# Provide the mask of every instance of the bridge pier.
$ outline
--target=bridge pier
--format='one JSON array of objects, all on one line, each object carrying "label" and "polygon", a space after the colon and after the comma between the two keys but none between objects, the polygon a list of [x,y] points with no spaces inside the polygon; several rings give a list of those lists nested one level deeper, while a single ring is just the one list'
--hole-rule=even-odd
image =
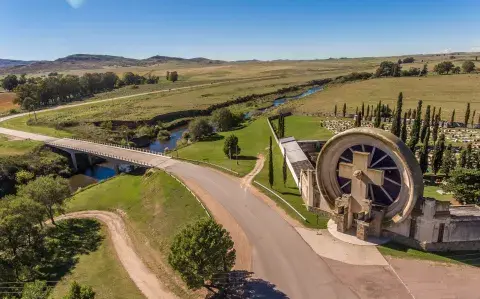
[{"label": "bridge pier", "polygon": [[72,162],[73,167],[75,172],[79,171],[78,170],[78,166],[76,157],[76,153],[73,151],[68,151],[69,155],[70,154]]},{"label": "bridge pier", "polygon": [[116,174],[117,176],[120,172],[119,168],[119,164],[118,163],[114,163],[115,176]]}]

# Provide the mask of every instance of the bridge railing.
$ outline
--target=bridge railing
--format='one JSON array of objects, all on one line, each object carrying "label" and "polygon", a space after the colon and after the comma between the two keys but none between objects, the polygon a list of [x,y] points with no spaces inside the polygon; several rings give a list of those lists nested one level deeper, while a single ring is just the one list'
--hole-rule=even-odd
[{"label": "bridge railing", "polygon": [[97,144],[104,145],[112,147],[121,148],[130,150],[134,151],[143,152],[155,155],[168,157],[163,153],[155,151],[153,151],[149,149],[134,147],[126,145],[121,145],[107,142],[99,141],[95,141],[89,140],[73,137],[68,137],[70,138],[65,138],[63,139],[68,139]]}]

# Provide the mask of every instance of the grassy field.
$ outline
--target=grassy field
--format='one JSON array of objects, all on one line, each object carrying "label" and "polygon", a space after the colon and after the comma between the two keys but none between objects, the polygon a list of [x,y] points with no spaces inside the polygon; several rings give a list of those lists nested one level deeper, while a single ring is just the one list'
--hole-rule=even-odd
[{"label": "grassy field", "polygon": [[11,156],[22,155],[27,153],[31,151],[36,147],[41,145],[43,143],[39,142],[30,140],[9,140],[7,136],[0,135],[0,157],[5,156]]},{"label": "grassy field", "polygon": [[[69,132],[45,125],[28,125],[28,120],[34,117],[26,115],[21,117],[11,119],[7,121],[0,123],[0,126],[11,129],[18,130],[26,132],[41,134],[60,138],[73,136],[73,134]],[[39,117],[42,114],[38,114]]]},{"label": "grassy field", "polygon": [[[317,117],[301,116],[294,115],[285,118],[285,136],[293,136],[297,140],[306,140],[310,139],[321,140],[327,140],[333,137],[333,133],[324,127],[320,127],[320,122],[321,118]],[[273,123],[278,127],[278,120],[274,120]]]},{"label": "grassy field", "polygon": [[206,216],[205,212],[193,196],[181,184],[164,172],[159,171],[147,176],[122,175],[86,190],[75,195],[67,204],[67,211],[96,210],[113,210],[120,209],[126,213],[127,224],[137,251],[143,257],[145,262],[166,285],[169,289],[182,298],[190,298],[195,296],[188,291],[169,267],[166,260],[171,242],[175,234],[187,224]]},{"label": "grassy field", "polygon": [[145,298],[130,278],[128,274],[116,257],[116,253],[112,242],[108,235],[107,229],[103,226],[101,232],[103,239],[101,244],[96,251],[84,255],[80,255],[76,264],[72,272],[63,277],[61,281],[54,288],[51,295],[54,298],[62,298],[68,293],[71,283],[75,281],[92,287],[96,293],[96,298],[103,299],[115,299],[113,298],[136,299]]},{"label": "grassy field", "polygon": [[480,264],[480,251],[469,251],[449,252],[435,253],[422,251],[414,249],[395,243],[388,243],[384,245],[377,246],[377,248],[382,254],[398,258],[405,258],[425,260],[446,263],[465,264],[478,267]]},{"label": "grassy field", "polygon": [[424,196],[427,197],[431,197],[441,201],[452,201],[453,199],[453,195],[451,194],[441,194],[436,191],[442,189],[438,186],[425,186],[424,189]]},{"label": "grassy field", "polygon": [[398,93],[403,91],[404,99],[404,109],[415,108],[419,99],[423,100],[424,112],[427,105],[442,107],[442,116],[443,120],[449,120],[452,110],[456,109],[456,121],[463,121],[467,101],[471,103],[471,110],[480,110],[480,100],[476,95],[480,93],[480,74],[467,75],[459,75],[430,76],[422,78],[414,77],[374,79],[358,82],[332,86],[323,91],[301,100],[289,104],[294,106],[296,111],[307,114],[311,114],[324,112],[333,113],[334,104],[338,105],[340,112],[343,104],[347,102],[347,112],[354,113],[357,106],[360,108],[363,102],[370,105],[375,105],[380,100],[391,107],[395,106]]}]

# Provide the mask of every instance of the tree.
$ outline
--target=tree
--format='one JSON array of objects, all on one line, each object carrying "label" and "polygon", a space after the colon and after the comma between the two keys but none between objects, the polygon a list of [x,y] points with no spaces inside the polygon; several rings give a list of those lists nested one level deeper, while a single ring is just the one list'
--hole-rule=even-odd
[{"label": "tree", "polygon": [[48,287],[48,286],[46,281],[41,281],[37,280],[37,281],[26,283],[25,284],[22,291],[22,295],[21,299],[44,299],[48,298],[48,296],[52,288]]},{"label": "tree", "polygon": [[455,154],[452,150],[452,146],[453,145],[449,144],[444,152],[442,162],[441,170],[447,177],[451,174],[449,173],[454,170],[456,166],[456,159]]},{"label": "tree", "polygon": [[355,127],[361,127],[362,121],[362,115],[360,111],[359,114],[356,116],[355,121]]},{"label": "tree", "polygon": [[80,285],[75,281],[73,281],[70,287],[69,293],[63,298],[66,299],[94,299],[95,297],[95,293],[91,287],[89,286]]},{"label": "tree", "polygon": [[474,110],[473,113],[471,120],[471,126],[473,129],[474,125],[474,121],[476,113],[476,110]]},{"label": "tree", "polygon": [[287,176],[287,168],[286,153],[286,149],[284,152],[283,159],[283,163],[282,170],[283,180],[284,186],[286,186]]},{"label": "tree", "polygon": [[475,71],[475,65],[473,61],[466,61],[462,64],[462,68],[463,72],[467,73],[471,73],[471,72]]},{"label": "tree", "polygon": [[422,100],[418,100],[418,105],[416,111],[416,116],[411,130],[410,137],[408,145],[412,152],[415,153],[415,148],[418,142],[419,142],[420,134],[421,118]]},{"label": "tree", "polygon": [[38,107],[38,101],[35,99],[30,97],[26,97],[23,101],[22,105],[27,111],[32,112],[33,111],[35,119],[35,122],[39,121],[37,119],[36,111]]},{"label": "tree", "polygon": [[29,171],[22,169],[23,170],[19,170],[15,175],[15,179],[17,183],[18,184],[23,185],[21,184],[25,184],[34,179],[35,175],[35,174]]},{"label": "tree", "polygon": [[334,109],[334,115],[336,118],[337,114],[337,104],[335,104]]},{"label": "tree", "polygon": [[420,76],[426,76],[428,73],[428,66],[429,65],[425,64],[424,65],[421,72],[420,71]]},{"label": "tree", "polygon": [[241,151],[241,149],[238,145],[238,138],[234,135],[232,134],[225,139],[224,146],[223,150],[226,156],[230,159],[235,155],[237,158]]},{"label": "tree", "polygon": [[45,212],[45,215],[49,217],[53,224],[55,224],[54,217],[57,212],[62,212],[65,199],[69,197],[71,193],[69,188],[68,181],[60,177],[44,176],[39,176],[34,180],[25,185],[21,186],[18,191],[19,195],[32,200],[42,205]]},{"label": "tree", "polygon": [[401,131],[401,139],[405,144],[407,141],[407,113],[404,113],[404,116]]},{"label": "tree", "polygon": [[437,140],[439,128],[439,121],[440,123],[439,115],[437,114],[433,122],[432,137],[435,145]]},{"label": "tree", "polygon": [[401,135],[401,128],[402,114],[403,94],[401,91],[398,96],[396,107],[396,111],[393,119],[391,128],[391,132],[398,137],[402,136]]},{"label": "tree", "polygon": [[43,207],[30,199],[18,197],[7,197],[0,200],[0,254],[1,258],[0,269],[0,281],[30,281],[36,278],[38,274],[37,270],[43,259],[45,243],[44,234],[41,224],[43,221]]},{"label": "tree", "polygon": [[461,70],[462,69],[458,66],[456,66],[452,69],[452,73],[455,74],[460,74]]},{"label": "tree", "polygon": [[427,129],[428,128],[430,128],[430,105],[427,105],[427,106],[424,117],[421,130],[420,139],[423,143],[426,135]]},{"label": "tree", "polygon": [[364,102],[362,102],[361,111],[362,116],[366,115],[365,114],[365,107]]},{"label": "tree", "polygon": [[168,80],[172,82],[176,82],[178,79],[178,73],[176,71],[172,71],[172,72],[167,73],[167,80]]},{"label": "tree", "polygon": [[2,84],[3,89],[4,89],[8,91],[12,91],[13,90],[19,85],[18,80],[16,75],[8,75],[3,79]]},{"label": "tree", "polygon": [[211,121],[216,130],[220,132],[227,131],[231,130],[238,125],[238,118],[227,108],[222,108],[215,110],[212,114]]},{"label": "tree", "polygon": [[274,182],[274,172],[273,157],[272,138],[270,135],[269,144],[269,170],[268,174],[269,176],[269,181],[270,187],[272,187]]},{"label": "tree", "polygon": [[342,113],[343,117],[347,116],[346,115],[346,112],[347,108],[346,103],[344,103]]},{"label": "tree", "polygon": [[434,66],[434,72],[436,72],[439,74],[447,74],[451,71],[452,71],[454,67],[455,67],[453,63],[449,61],[445,61],[447,62],[442,62]]},{"label": "tree", "polygon": [[463,148],[460,153],[459,162],[458,166],[461,168],[466,168],[467,164],[468,157],[467,150],[466,148]]},{"label": "tree", "polygon": [[415,61],[414,57],[407,57],[403,59],[403,63],[413,63]]},{"label": "tree", "polygon": [[168,70],[166,73],[166,80],[170,80],[170,73]]},{"label": "tree", "polygon": [[367,111],[366,118],[368,119],[370,115],[370,105],[367,105]]},{"label": "tree", "polygon": [[278,130],[277,128],[278,137],[281,138],[285,137],[285,117],[281,112],[278,119]]},{"label": "tree", "polygon": [[426,133],[426,134],[420,153],[419,162],[422,173],[426,173],[428,169],[428,145],[430,133],[430,129],[428,126]]},{"label": "tree", "polygon": [[398,77],[400,74],[401,70],[401,66],[400,64],[389,61],[383,61],[377,69],[375,73],[376,78],[377,77]]},{"label": "tree", "polygon": [[435,175],[439,171],[442,165],[443,153],[444,155],[445,147],[445,135],[441,134],[439,139],[437,143],[435,143],[434,151],[432,159],[432,169]]},{"label": "tree", "polygon": [[472,153],[472,145],[473,144],[469,143],[468,144],[465,151],[466,151],[466,157],[465,166],[463,167],[470,169],[474,169],[475,167],[476,161],[474,161],[475,158]]},{"label": "tree", "polygon": [[233,242],[229,233],[212,219],[203,219],[186,227],[175,236],[171,246],[168,258],[169,263],[179,274],[188,287],[195,290],[204,287],[212,291],[213,288],[222,289],[222,284],[216,284],[215,275],[222,274],[227,274],[234,266],[236,255]]},{"label": "tree", "polygon": [[452,125],[455,121],[455,108],[452,112],[450,122]]},{"label": "tree", "polygon": [[190,132],[190,136],[193,141],[197,141],[202,139],[203,138],[212,134],[213,132],[213,128],[209,123],[206,118],[201,117],[197,118],[196,118],[189,123],[188,130]]},{"label": "tree", "polygon": [[431,119],[430,124],[433,126],[435,122],[436,114],[435,115],[436,111],[436,106],[433,107],[433,112],[431,114]]},{"label": "tree", "polygon": [[465,169],[461,168],[453,171],[450,177],[447,181],[445,187],[444,185],[444,190],[448,192],[452,192],[455,198],[459,201],[464,204],[478,204],[480,197],[480,171],[472,169]]},{"label": "tree", "polygon": [[381,124],[381,109],[382,105],[380,100],[377,106],[374,125],[375,128],[379,128]]},{"label": "tree", "polygon": [[468,123],[470,116],[470,103],[467,103],[465,114],[464,123],[465,121],[465,127],[469,126],[468,125]]}]

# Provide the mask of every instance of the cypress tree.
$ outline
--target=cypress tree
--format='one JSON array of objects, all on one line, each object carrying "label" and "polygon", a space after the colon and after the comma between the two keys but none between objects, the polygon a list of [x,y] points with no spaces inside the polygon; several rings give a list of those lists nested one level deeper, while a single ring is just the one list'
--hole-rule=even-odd
[{"label": "cypress tree", "polygon": [[416,109],[413,109],[412,114],[411,120],[412,119],[416,119],[416,115],[417,113]]},{"label": "cypress tree", "polygon": [[455,109],[452,111],[450,123],[453,124],[455,121]]},{"label": "cypress tree", "polygon": [[426,111],[425,113],[423,122],[421,130],[420,139],[423,143],[424,141],[427,130],[430,126],[430,105],[427,105]]},{"label": "cypress tree", "polygon": [[379,128],[381,124],[381,109],[382,105],[380,100],[377,106],[374,125],[375,128]]},{"label": "cypress tree", "polygon": [[442,115],[442,109],[443,108],[439,107],[438,114],[439,121],[441,121]]},{"label": "cypress tree", "polygon": [[415,148],[417,144],[419,141],[420,134],[421,118],[422,100],[420,100],[419,99],[417,109],[413,112],[417,111],[415,119],[412,127],[409,141],[408,145],[412,152],[415,153]]},{"label": "cypress tree", "polygon": [[433,126],[436,116],[436,106],[434,106],[433,109],[433,111],[431,115],[431,120],[430,122]]},{"label": "cypress tree", "polygon": [[370,115],[370,105],[367,105],[367,111],[366,118],[368,119]]},{"label": "cypress tree", "polygon": [[467,146],[466,151],[466,161],[465,168],[472,169],[476,168],[475,167],[475,163],[474,158],[475,158],[472,154],[472,145],[470,142]]},{"label": "cypress tree", "polygon": [[467,105],[465,115],[465,127],[469,126],[468,125],[468,123],[470,116],[470,103],[467,103]]},{"label": "cypress tree", "polygon": [[403,94],[401,91],[398,96],[395,114],[392,123],[391,132],[398,137],[402,136],[401,135],[402,108],[403,100]]},{"label": "cypress tree", "polygon": [[467,149],[465,148],[463,148],[460,153],[459,163],[459,167],[464,168],[466,167],[467,163]]},{"label": "cypress tree", "polygon": [[436,144],[437,139],[438,135],[439,127],[439,115],[436,115],[434,120],[433,125],[432,136],[434,144]]},{"label": "cypress tree", "polygon": [[334,115],[336,118],[337,114],[337,104],[335,104],[334,111]]},{"label": "cypress tree", "polygon": [[359,111],[359,110],[357,105],[355,115],[358,115]]},{"label": "cypress tree", "polygon": [[439,171],[442,165],[443,153],[444,155],[445,147],[445,135],[441,134],[439,139],[437,143],[435,144],[434,151],[432,159],[432,169],[435,175]]},{"label": "cypress tree", "polygon": [[404,114],[403,122],[401,130],[401,138],[404,143],[408,142],[407,141],[407,113]]},{"label": "cypress tree", "polygon": [[272,187],[274,182],[274,173],[273,156],[272,142],[272,138],[270,135],[269,150],[269,171],[268,173],[269,177],[269,181],[270,187]]},{"label": "cypress tree", "polygon": [[474,121],[476,113],[476,110],[474,110],[473,113],[471,120],[471,126],[473,129],[474,125]]},{"label": "cypress tree", "polygon": [[442,165],[441,170],[444,174],[448,177],[450,173],[456,166],[456,160],[455,155],[452,150],[452,146],[450,143],[446,148],[445,152],[444,152]]},{"label": "cypress tree", "polygon": [[430,132],[430,128],[428,126],[426,133],[425,140],[422,146],[420,153],[419,161],[420,167],[423,173],[427,172],[428,168],[428,144]]},{"label": "cypress tree", "polygon": [[411,107],[408,111],[407,118],[410,119],[411,119],[412,115],[412,110]]},{"label": "cypress tree", "polygon": [[361,112],[362,116],[365,115],[365,107],[363,102],[362,101]]},{"label": "cypress tree", "polygon": [[283,163],[282,170],[283,180],[284,186],[286,186],[287,176],[287,170],[286,155],[286,151],[284,152]]},{"label": "cypress tree", "polygon": [[344,103],[342,113],[344,118],[346,116],[347,108],[346,103]]}]

